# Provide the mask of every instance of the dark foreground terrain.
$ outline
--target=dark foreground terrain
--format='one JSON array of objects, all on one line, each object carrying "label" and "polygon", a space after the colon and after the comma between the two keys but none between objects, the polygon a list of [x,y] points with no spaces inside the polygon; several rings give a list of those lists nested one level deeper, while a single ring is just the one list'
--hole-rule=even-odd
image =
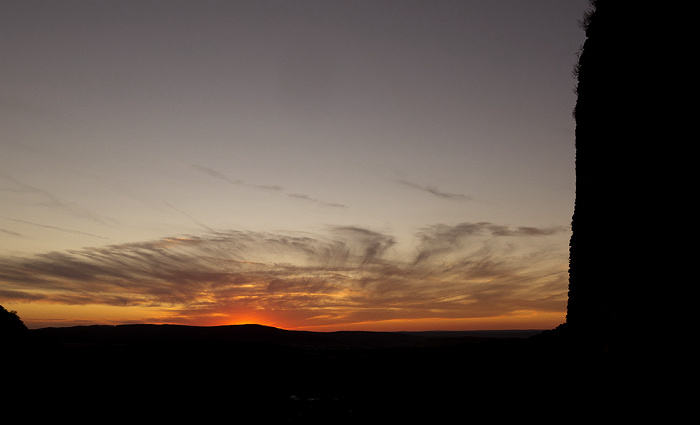
[{"label": "dark foreground terrain", "polygon": [[572,359],[570,350],[552,331],[383,333],[379,332],[297,332],[255,325],[200,327],[160,325],[128,325],[38,329],[30,331],[30,338],[5,349],[3,387],[9,390],[3,401],[30,419],[110,420],[137,420],[251,423],[398,423],[404,421],[438,423],[506,423],[532,419],[540,423],[626,423],[616,419],[622,411],[617,391],[619,365],[606,356],[587,357],[584,363]]}]

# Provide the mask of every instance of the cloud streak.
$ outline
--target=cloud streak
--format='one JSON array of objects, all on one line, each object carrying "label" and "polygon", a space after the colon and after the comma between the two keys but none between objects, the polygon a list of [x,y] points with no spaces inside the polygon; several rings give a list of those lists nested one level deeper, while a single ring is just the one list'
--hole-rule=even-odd
[{"label": "cloud streak", "polygon": [[306,201],[324,206],[342,208],[347,208],[347,206],[343,204],[323,201],[313,198],[305,194],[291,193],[287,195],[293,198],[300,199]]},{"label": "cloud streak", "polygon": [[20,233],[13,231],[5,229],[0,229],[0,232],[13,236],[19,237],[23,237],[22,236]]},{"label": "cloud streak", "polygon": [[185,216],[191,220],[199,226],[213,233],[218,233],[217,231],[196,219],[189,214],[174,206],[164,201],[162,201],[165,205],[178,212]]},{"label": "cloud streak", "polygon": [[275,185],[261,185],[251,184],[242,179],[232,179],[223,173],[219,171],[206,167],[194,164],[190,165],[194,169],[218,179],[235,185],[239,185],[268,190],[283,190],[283,187]]},{"label": "cloud streak", "polygon": [[0,190],[38,197],[41,200],[36,203],[43,206],[63,211],[77,218],[90,220],[90,221],[104,225],[112,225],[117,222],[110,218],[95,213],[75,203],[63,199],[48,191],[24,183],[4,173],[0,173],[0,178],[9,183],[8,185],[0,189]]},{"label": "cloud streak", "polygon": [[[62,232],[67,233],[77,234],[84,235],[105,240],[109,240],[109,238],[101,236],[91,233],[77,230],[54,226],[44,224],[36,223],[21,219],[2,217],[8,220],[13,221],[19,223],[27,224],[33,226],[45,228]],[[22,236],[19,233],[11,231],[3,230],[3,232],[18,236]]]},{"label": "cloud streak", "polygon": [[45,302],[74,305],[98,304],[166,309],[169,315],[163,321],[199,321],[235,315],[242,311],[274,312],[297,325],[318,326],[399,319],[488,317],[524,310],[557,311],[563,308],[566,298],[566,252],[550,239],[560,229],[513,228],[486,223],[466,223],[456,226],[439,225],[425,228],[417,235],[414,253],[408,258],[398,254],[393,236],[360,227],[332,227],[323,235],[288,235],[230,231],[214,235],[164,238],[157,240],[62,252],[51,252],[31,257],[0,257],[0,297],[17,302]]},{"label": "cloud streak", "polygon": [[[241,179],[232,179],[223,173],[210,168],[198,165],[192,164],[191,167],[206,174],[226,182],[236,185],[240,185],[260,189],[276,191],[282,191],[285,189],[281,186],[275,185],[263,185],[251,184]],[[300,199],[312,203],[323,206],[339,208],[347,208],[346,205],[338,203],[325,201],[314,198],[307,194],[295,193],[287,193],[287,196],[291,198]]]},{"label": "cloud streak", "polygon": [[439,189],[433,186],[427,185],[422,185],[417,183],[404,180],[400,180],[397,182],[404,186],[424,192],[428,193],[432,195],[443,199],[460,200],[471,200],[472,198],[466,195],[446,192]]}]

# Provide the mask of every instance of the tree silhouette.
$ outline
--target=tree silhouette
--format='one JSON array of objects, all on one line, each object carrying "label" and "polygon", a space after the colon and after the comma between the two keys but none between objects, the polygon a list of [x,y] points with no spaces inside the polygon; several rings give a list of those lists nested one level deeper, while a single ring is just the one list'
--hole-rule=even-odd
[{"label": "tree silhouette", "polygon": [[28,329],[18,315],[16,311],[9,311],[0,305],[0,343],[11,341],[16,341],[26,336]]}]

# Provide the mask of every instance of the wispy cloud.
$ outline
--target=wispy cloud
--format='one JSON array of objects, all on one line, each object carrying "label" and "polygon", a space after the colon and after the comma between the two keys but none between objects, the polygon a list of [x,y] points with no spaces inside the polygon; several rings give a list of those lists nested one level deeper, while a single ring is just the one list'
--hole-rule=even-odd
[{"label": "wispy cloud", "polygon": [[213,233],[218,233],[217,231],[205,224],[199,221],[189,214],[178,208],[177,208],[170,204],[164,201],[162,201],[165,205],[187,217],[199,226]]},{"label": "wispy cloud", "polygon": [[[233,184],[246,186],[259,189],[278,191],[282,191],[285,189],[281,186],[275,185],[264,185],[252,184],[240,179],[232,179],[223,173],[208,167],[192,164],[191,167],[197,170],[223,181]],[[309,195],[300,193],[287,193],[287,196],[292,198],[299,199],[319,205],[328,207],[345,208],[348,206],[338,203],[326,201],[314,198]]]},{"label": "wispy cloud", "polygon": [[269,190],[274,190],[276,191],[283,190],[283,187],[275,185],[264,185],[252,184],[242,179],[233,179],[221,172],[210,168],[194,164],[190,164],[192,168],[199,171],[209,175],[220,180],[236,185],[240,185],[255,188]]},{"label": "wispy cloud", "polygon": [[[469,246],[474,247],[473,241],[485,239],[495,241],[509,237],[516,239],[541,236],[550,236],[567,230],[562,227],[541,228],[529,227],[519,227],[513,228],[506,225],[499,225],[488,222],[480,222],[476,223],[463,223],[456,225],[448,225],[440,224],[427,227],[418,233],[420,243],[414,263],[419,263],[438,256],[444,256],[464,253],[463,249]],[[482,253],[490,247],[482,244],[477,246]]]},{"label": "wispy cloud", "polygon": [[59,210],[81,219],[84,219],[104,225],[112,225],[117,223],[114,219],[95,213],[76,203],[65,200],[58,196],[48,191],[25,183],[13,177],[0,172],[0,180],[5,180],[5,186],[0,188],[0,190],[33,196],[39,199],[36,203],[42,206]]},{"label": "wispy cloud", "polygon": [[0,227],[0,232],[13,236],[22,237],[22,236],[20,233],[13,231],[5,229],[1,229]]},{"label": "wispy cloud", "polygon": [[[109,238],[87,232],[71,229],[49,225],[31,222],[23,219],[11,218],[3,217],[4,219],[33,226],[45,228],[54,230],[66,233],[79,234],[101,239],[105,240],[109,240]],[[4,232],[12,234],[17,236],[21,236],[20,233],[3,230]]]},{"label": "wispy cloud", "polygon": [[287,196],[294,198],[303,200],[324,206],[333,207],[343,208],[347,208],[347,206],[343,204],[324,201],[310,197],[309,195],[295,193],[291,193]]},{"label": "wispy cloud", "polygon": [[462,200],[471,200],[471,197],[462,194],[446,192],[439,189],[433,186],[427,185],[422,185],[414,182],[403,180],[397,180],[402,185],[414,189],[425,192],[437,197],[445,199]]},{"label": "wispy cloud", "polygon": [[317,325],[409,318],[454,318],[495,316],[526,309],[556,311],[565,305],[567,251],[550,239],[559,229],[513,228],[486,223],[466,223],[456,226],[439,225],[425,228],[417,235],[415,251],[410,259],[397,254],[394,236],[360,227],[333,227],[324,235],[273,234],[231,231],[213,235],[172,238],[63,252],[52,252],[24,258],[0,257],[0,290],[4,299],[71,304],[97,304],[169,308],[169,321],[195,319],[234,314],[240,310],[271,311],[294,318],[295,322]]}]

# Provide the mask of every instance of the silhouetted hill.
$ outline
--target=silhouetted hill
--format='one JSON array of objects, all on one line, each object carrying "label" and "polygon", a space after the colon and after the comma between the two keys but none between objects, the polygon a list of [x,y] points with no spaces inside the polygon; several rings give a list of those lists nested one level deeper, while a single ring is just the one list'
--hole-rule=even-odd
[{"label": "silhouetted hill", "polygon": [[[540,423],[556,423],[558,407],[564,405],[563,357],[554,344],[536,344],[540,331],[448,332],[320,332],[292,331],[257,325],[203,327],[167,325],[122,325],[32,329],[30,342],[15,349],[14,356],[3,363],[10,366],[5,374],[19,400],[32,400],[39,407],[34,414],[46,419],[56,418],[56,412],[70,411],[125,420],[135,417],[154,420],[221,420],[221,415],[234,421],[248,419],[260,423],[370,423],[414,420],[433,421],[450,420],[458,412],[462,418],[483,419],[485,415],[497,423],[536,416]],[[540,401],[551,405],[546,413],[532,410]]]},{"label": "silhouetted hill", "polygon": [[30,331],[34,338],[41,341],[65,344],[155,344],[159,343],[180,344],[208,344],[247,343],[268,344],[311,349],[357,349],[451,345],[470,342],[484,341],[494,338],[507,338],[520,339],[542,333],[538,330],[475,331],[381,332],[353,331],[322,332],[294,331],[254,324],[206,327],[202,326],[168,325],[135,324],[131,325],[102,325],[42,328]]}]

